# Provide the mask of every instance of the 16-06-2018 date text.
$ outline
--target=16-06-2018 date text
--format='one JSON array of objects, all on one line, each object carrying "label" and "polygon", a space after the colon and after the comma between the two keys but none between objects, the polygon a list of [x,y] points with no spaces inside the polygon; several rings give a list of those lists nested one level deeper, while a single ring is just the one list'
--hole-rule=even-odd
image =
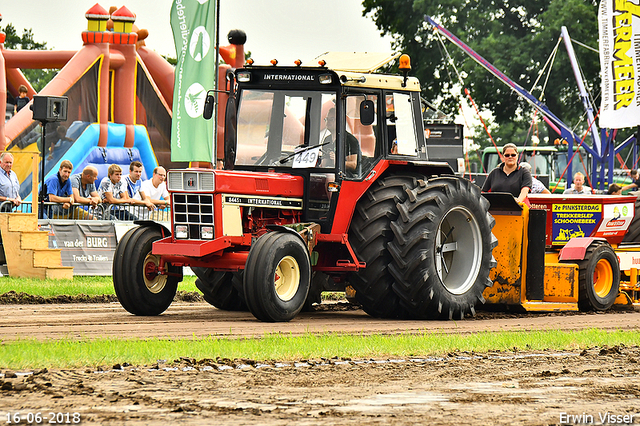
[{"label": "16-06-2018 date text", "polygon": [[74,412],[62,412],[46,411],[24,412],[17,411],[13,412],[5,412],[6,418],[5,424],[26,425],[53,424],[81,424],[81,417],[80,413]]}]

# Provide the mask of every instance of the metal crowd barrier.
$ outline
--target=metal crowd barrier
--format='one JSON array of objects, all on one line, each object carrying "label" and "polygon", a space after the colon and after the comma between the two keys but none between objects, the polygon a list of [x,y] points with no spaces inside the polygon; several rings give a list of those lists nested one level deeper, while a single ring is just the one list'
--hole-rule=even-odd
[{"label": "metal crowd barrier", "polygon": [[65,220],[105,220],[131,222],[135,220],[145,220],[170,221],[170,211],[169,207],[149,211],[147,207],[143,205],[121,204],[114,205],[108,204],[100,204],[96,206],[89,206],[81,204],[74,204],[68,209],[64,209],[61,203],[46,202],[44,205],[45,218],[54,220],[58,219]]}]

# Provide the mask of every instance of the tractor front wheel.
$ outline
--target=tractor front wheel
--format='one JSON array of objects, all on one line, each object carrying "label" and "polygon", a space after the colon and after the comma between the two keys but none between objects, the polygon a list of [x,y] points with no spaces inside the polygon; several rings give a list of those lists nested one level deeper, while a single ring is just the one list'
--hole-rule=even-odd
[{"label": "tractor front wheel", "polygon": [[279,322],[290,321],[302,310],[308,295],[311,279],[311,268],[308,250],[300,237],[291,234],[280,232],[270,232],[260,237],[251,248],[246,262],[243,287],[247,306],[257,319],[267,322]]},{"label": "tractor front wheel", "polygon": [[167,309],[175,297],[178,283],[181,279],[180,269],[173,267],[168,263],[161,265],[161,260],[159,256],[152,254],[152,243],[162,238],[160,228],[148,226],[140,226],[127,232],[117,246],[113,262],[113,278],[115,292],[122,306],[129,312],[136,315],[145,316],[159,315]]}]

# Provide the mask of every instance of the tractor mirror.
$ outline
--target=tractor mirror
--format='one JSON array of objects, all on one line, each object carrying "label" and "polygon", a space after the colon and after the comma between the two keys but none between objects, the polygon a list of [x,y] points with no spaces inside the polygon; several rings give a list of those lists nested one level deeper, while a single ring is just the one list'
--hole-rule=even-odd
[{"label": "tractor mirror", "polygon": [[225,117],[224,150],[224,165],[226,170],[233,170],[236,157],[237,141],[237,107],[235,97],[232,93],[228,99],[226,107]]},{"label": "tractor mirror", "polygon": [[207,120],[211,119],[212,117],[215,103],[215,99],[211,90],[207,94],[205,101],[203,113],[203,118]]},{"label": "tractor mirror", "polygon": [[364,100],[360,105],[360,121],[363,126],[368,126],[374,123],[375,119],[375,106],[373,100]]}]

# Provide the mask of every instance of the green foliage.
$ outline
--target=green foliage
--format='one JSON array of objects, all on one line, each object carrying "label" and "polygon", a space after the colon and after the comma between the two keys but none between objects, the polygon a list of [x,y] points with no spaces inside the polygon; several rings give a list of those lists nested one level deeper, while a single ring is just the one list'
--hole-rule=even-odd
[{"label": "green foliage", "polygon": [[[598,47],[597,0],[531,0],[517,4],[505,0],[363,0],[364,15],[371,14],[378,28],[384,33],[394,37],[394,47],[412,56],[412,73],[421,80],[424,98],[431,100],[442,99],[440,109],[454,115],[461,97],[453,90],[458,81],[455,71],[447,64],[443,49],[430,25],[424,21],[424,15],[429,15],[521,86],[539,98],[546,73],[532,92],[531,88],[558,41],[562,25],[566,26],[572,38],[594,48]],[[500,129],[494,135],[498,142],[522,142],[521,133],[525,135],[530,125],[532,108],[509,88],[470,58],[460,49],[443,39],[446,47],[479,108],[491,110]],[[581,118],[584,111],[566,50],[561,44],[542,99],[554,114],[571,126],[582,121],[584,130],[588,124]],[[598,93],[600,84],[598,53],[575,46],[588,90]],[[483,130],[482,136],[488,144],[488,137]],[[501,128],[508,124],[513,125],[509,130]],[[550,142],[557,136],[552,133]],[[546,136],[546,128],[541,137]]]},{"label": "green foliage", "polygon": [[520,350],[535,351],[553,350],[560,351],[574,351],[596,346],[614,346],[618,345],[637,346],[640,342],[640,332],[636,330],[626,331],[607,331],[592,329],[579,331],[534,331],[463,334],[451,335],[427,332],[420,334],[381,335],[311,334],[296,336],[278,334],[256,339],[228,339],[211,337],[186,339],[132,339],[128,340],[106,339],[83,341],[48,341],[40,342],[32,340],[4,341],[0,348],[0,368],[22,369],[33,368],[58,368],[111,366],[118,363],[128,363],[134,365],[152,364],[160,360],[172,361],[181,357],[191,357],[198,360],[222,358],[237,359],[252,359],[258,361],[277,360],[288,361],[337,357],[361,359],[397,357],[427,357],[459,352],[483,353],[497,351],[516,352]]},{"label": "green foliage", "polygon": [[[6,35],[6,39],[4,45],[5,49],[18,50],[47,50],[46,42],[36,42],[33,37],[33,33],[31,29],[24,29],[21,37],[17,32],[13,24],[9,23],[4,28],[0,28]],[[22,69],[24,76],[30,83],[36,92],[42,90],[53,78],[57,74],[57,70],[53,69]]]}]

